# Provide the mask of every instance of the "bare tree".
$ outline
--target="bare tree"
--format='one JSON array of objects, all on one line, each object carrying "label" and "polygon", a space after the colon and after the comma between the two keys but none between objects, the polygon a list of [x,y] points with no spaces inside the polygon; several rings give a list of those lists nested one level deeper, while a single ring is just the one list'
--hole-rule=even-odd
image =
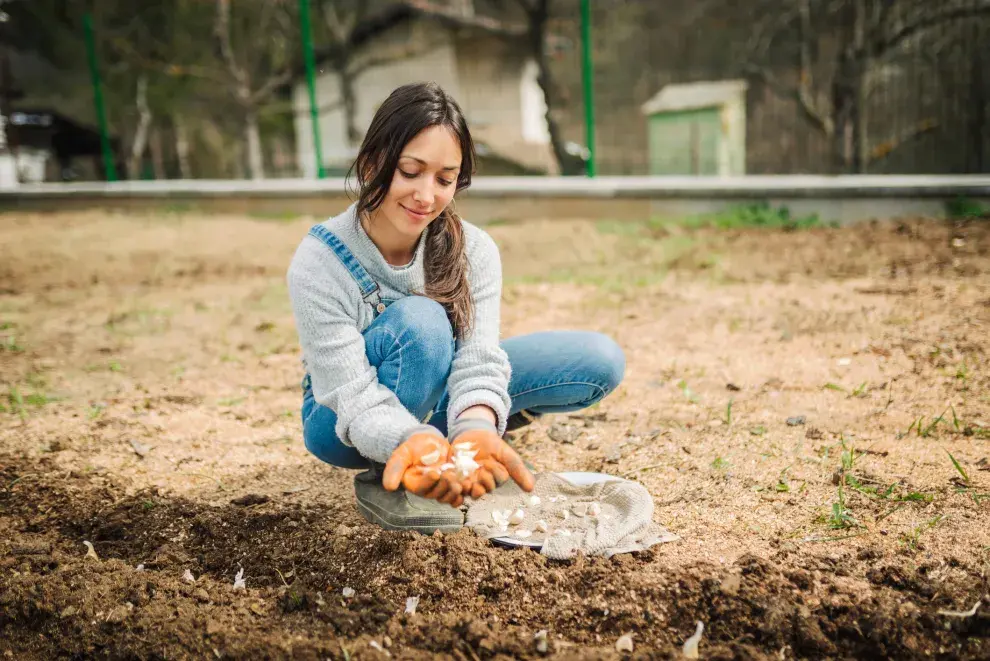
[{"label": "bare tree", "polygon": [[258,12],[243,16],[236,27],[232,25],[230,0],[217,0],[217,12],[215,30],[223,60],[229,74],[229,83],[242,114],[249,175],[252,179],[264,179],[264,165],[259,125],[259,107],[271,98],[276,91],[291,80],[293,59],[288,53],[293,24],[287,0],[262,0],[258,5]]},{"label": "bare tree", "polygon": [[561,174],[566,175],[579,174],[583,168],[582,163],[568,152],[555,115],[557,106],[557,96],[547,48],[548,26],[551,10],[551,0],[513,0],[522,10],[526,16],[527,43],[530,54],[537,66],[537,81],[544,95],[546,110],[546,122],[552,148]]},{"label": "bare tree", "polygon": [[[834,171],[864,172],[871,163],[887,156],[897,148],[936,127],[935,120],[926,118],[898,134],[872,142],[867,134],[867,103],[872,92],[870,75],[876,65],[899,49],[908,48],[923,34],[939,26],[983,15],[990,15],[990,0],[945,0],[936,3],[923,0],[765,0],[754,10],[764,17],[756,26],[748,48],[747,72],[762,80],[781,96],[793,99],[800,107],[805,118],[831,141]],[[795,53],[796,81],[784,82],[773,69],[771,54],[784,48]],[[834,50],[834,59],[826,69],[830,74],[823,80],[815,81],[816,54]],[[796,48],[783,43],[796,38]]]}]

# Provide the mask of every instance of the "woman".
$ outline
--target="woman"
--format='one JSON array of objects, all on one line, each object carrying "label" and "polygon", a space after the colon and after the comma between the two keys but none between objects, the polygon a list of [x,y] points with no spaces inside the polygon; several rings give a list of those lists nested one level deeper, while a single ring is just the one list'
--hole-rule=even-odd
[{"label": "woman", "polygon": [[578,410],[598,402],[618,385],[626,367],[622,351],[609,337],[589,332],[544,332],[500,341],[501,262],[496,244],[484,231],[460,219],[452,205],[455,194],[469,186],[476,161],[472,138],[459,105],[436,84],[409,84],[396,89],[377,110],[354,164],[360,198],[343,213],[312,228],[296,250],[287,278],[304,364],[302,419],[306,447],[321,460],[342,468],[369,468],[355,478],[357,504],[364,517],[386,528],[430,532],[455,530],[463,525],[462,504],[466,496],[477,498],[510,478],[528,492],[535,480],[517,453],[503,439],[504,433],[542,414]]}]

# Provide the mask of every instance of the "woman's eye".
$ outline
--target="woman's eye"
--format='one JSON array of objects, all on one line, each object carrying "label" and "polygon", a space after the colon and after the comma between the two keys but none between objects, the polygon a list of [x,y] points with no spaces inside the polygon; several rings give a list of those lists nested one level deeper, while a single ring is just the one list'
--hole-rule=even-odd
[{"label": "woman's eye", "polygon": [[412,173],[406,172],[400,169],[400,174],[404,177],[408,179],[416,178],[415,177],[419,175],[417,174],[419,173]]},{"label": "woman's eye", "polygon": [[441,185],[446,186],[450,186],[453,182],[449,180],[443,179],[442,178],[438,180]]}]

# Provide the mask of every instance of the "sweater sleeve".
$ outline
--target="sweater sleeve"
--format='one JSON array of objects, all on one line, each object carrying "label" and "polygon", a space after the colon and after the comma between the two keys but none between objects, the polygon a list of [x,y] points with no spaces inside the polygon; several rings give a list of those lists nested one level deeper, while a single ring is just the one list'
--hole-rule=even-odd
[{"label": "sweater sleeve", "polygon": [[[379,383],[376,370],[367,359],[364,338],[358,327],[356,306],[363,303],[357,288],[335,256],[316,240],[306,237],[299,247],[287,272],[287,285],[302,351],[310,374],[315,402],[332,409],[337,414],[336,435],[346,445],[353,446],[361,455],[375,462],[384,463],[408,431],[420,423],[401,403],[392,391]],[[345,291],[351,284],[355,292]]]},{"label": "sweater sleeve", "polygon": [[486,405],[493,409],[497,417],[496,425],[500,434],[504,434],[511,404],[508,389],[511,372],[508,356],[500,345],[500,313],[502,282],[502,269],[498,247],[488,234],[477,228],[467,226],[476,237],[468,253],[469,271],[469,283],[475,306],[474,326],[469,334],[457,342],[448,383],[449,400],[448,413],[448,424],[452,424],[465,409],[477,405]]}]

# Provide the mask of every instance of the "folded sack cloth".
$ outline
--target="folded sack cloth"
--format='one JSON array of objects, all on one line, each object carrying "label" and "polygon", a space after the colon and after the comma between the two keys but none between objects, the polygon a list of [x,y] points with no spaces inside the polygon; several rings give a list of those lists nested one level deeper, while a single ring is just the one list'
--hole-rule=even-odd
[{"label": "folded sack cloth", "polygon": [[653,522],[654,501],[644,486],[632,481],[616,478],[585,485],[575,485],[554,472],[535,475],[536,483],[533,492],[525,493],[511,480],[468,505],[465,525],[484,538],[510,538],[529,543],[542,543],[541,553],[549,558],[564,559],[573,557],[580,551],[587,555],[611,556],[646,549],[656,544],[678,540],[679,537]]}]

